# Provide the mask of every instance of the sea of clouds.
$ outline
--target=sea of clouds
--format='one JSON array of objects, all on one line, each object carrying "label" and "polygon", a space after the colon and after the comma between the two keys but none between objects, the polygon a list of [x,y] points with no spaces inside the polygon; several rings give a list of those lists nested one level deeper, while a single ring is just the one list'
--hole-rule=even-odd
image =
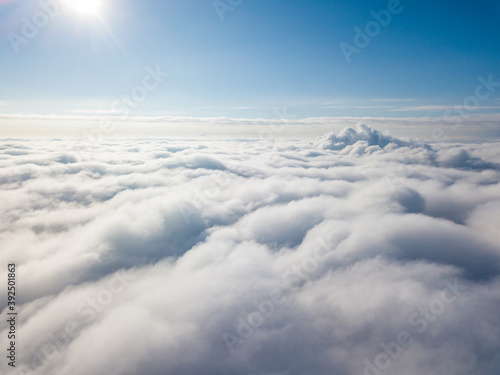
[{"label": "sea of clouds", "polygon": [[[0,373],[68,375],[134,374],[151,375],[367,375],[395,374],[499,375],[500,361],[500,143],[421,144],[410,139],[401,139],[361,125],[319,137],[316,142],[284,141],[131,139],[109,140],[75,153],[85,141],[8,139],[0,141],[0,266],[0,280],[7,280],[7,263],[16,262],[18,287],[17,368],[12,370],[4,357],[0,362]],[[0,348],[6,352],[8,323],[0,321]],[[7,302],[4,297],[0,303],[5,318]]]}]

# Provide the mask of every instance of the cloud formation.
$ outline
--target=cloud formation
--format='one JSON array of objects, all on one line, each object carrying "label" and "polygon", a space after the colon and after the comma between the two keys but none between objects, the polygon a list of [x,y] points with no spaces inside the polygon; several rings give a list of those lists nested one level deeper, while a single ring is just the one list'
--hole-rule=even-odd
[{"label": "cloud formation", "polygon": [[81,114],[70,112],[66,114],[8,113],[0,113],[0,131],[5,137],[22,138],[29,138],[33,135],[55,137],[65,136],[98,138],[103,137],[159,137],[197,137],[209,135],[218,137],[225,136],[239,137],[243,135],[248,137],[267,136],[270,128],[273,138],[297,138],[314,137],[332,131],[339,132],[347,126],[354,127],[359,123],[368,123],[384,132],[389,131],[393,134],[409,136],[427,141],[481,141],[485,139],[500,140],[498,125],[500,118],[500,113],[485,114],[468,111],[450,114],[445,110],[440,116],[402,117],[351,117],[353,116],[295,118],[291,108],[269,110],[269,118],[199,117],[175,116],[131,116],[107,115],[95,113]]},{"label": "cloud formation", "polygon": [[384,149],[386,146],[399,147],[410,146],[411,143],[394,137],[389,134],[385,134],[377,130],[373,130],[368,126],[364,124],[358,124],[356,129],[348,127],[338,133],[332,132],[321,137],[317,140],[316,145],[319,148],[329,150],[343,150],[348,146],[352,146],[357,144],[361,147],[369,147],[376,146],[380,149]]},{"label": "cloud formation", "polygon": [[396,152],[402,155],[412,155],[418,159],[417,162],[421,164],[426,163],[446,167],[461,169],[500,169],[500,164],[492,162],[483,161],[480,157],[471,155],[467,150],[459,145],[453,145],[445,147],[433,147],[429,144],[402,139],[393,136],[388,132],[382,132],[374,129],[364,124],[358,123],[356,128],[346,127],[338,133],[332,132],[318,138],[314,144],[317,149],[339,151],[341,155],[360,156],[366,154],[371,155],[375,153],[392,154]]},{"label": "cloud formation", "polygon": [[[500,366],[500,240],[496,226],[500,204],[499,143],[424,145],[362,126],[325,135],[315,143],[293,141],[269,142],[171,140],[167,139],[110,140],[75,154],[78,141],[50,140],[4,140],[0,142],[1,264],[18,263],[20,317],[17,373],[22,374],[144,374],[285,375],[401,374],[416,375],[426,373],[496,375]],[[6,338],[7,322],[0,322],[0,338]],[[10,371],[4,361],[0,361],[0,373]],[[5,317],[6,300],[0,302]]]}]

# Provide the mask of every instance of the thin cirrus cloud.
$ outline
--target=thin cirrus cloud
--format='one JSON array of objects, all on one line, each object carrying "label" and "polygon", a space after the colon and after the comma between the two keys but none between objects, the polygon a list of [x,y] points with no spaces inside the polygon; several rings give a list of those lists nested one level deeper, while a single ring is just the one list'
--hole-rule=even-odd
[{"label": "thin cirrus cloud", "polygon": [[0,128],[5,136],[14,137],[23,137],[32,136],[34,132],[48,135],[93,136],[97,133],[103,135],[100,129],[101,124],[111,124],[105,135],[109,138],[125,135],[136,135],[157,137],[175,134],[188,136],[209,134],[217,136],[231,134],[243,134],[254,138],[269,128],[277,130],[276,137],[304,136],[315,137],[332,130],[340,131],[345,125],[354,126],[359,122],[366,122],[380,129],[389,131],[397,135],[402,134],[429,141],[460,140],[474,140],[479,141],[500,139],[497,125],[500,120],[500,113],[478,113],[474,110],[464,109],[460,111],[442,111],[439,116],[402,117],[346,116],[331,117],[281,118],[279,111],[275,118],[245,118],[221,116],[215,117],[194,117],[166,115],[148,116],[128,116],[121,114],[91,113],[43,114],[6,113],[0,114]]},{"label": "thin cirrus cloud", "polygon": [[360,105],[353,106],[345,105],[332,105],[330,106],[325,106],[321,108],[324,109],[390,109],[394,108],[393,106],[381,105],[368,105],[364,106]]},{"label": "thin cirrus cloud", "polygon": [[[89,150],[82,141],[46,140],[3,140],[0,145],[0,179],[2,262],[17,261],[22,280],[20,337],[31,337],[18,343],[19,371],[26,374],[200,374],[371,374],[382,365],[384,375],[438,373],[492,375],[500,365],[500,239],[493,223],[498,223],[500,198],[500,157],[498,143],[426,144],[362,126],[326,134],[315,141],[246,142],[231,140],[196,141],[167,139],[104,140]],[[404,350],[397,350],[398,337],[410,338]],[[0,322],[0,335],[6,336],[7,322]],[[0,371],[7,371],[5,360],[0,362]],[[394,359],[383,353],[386,346]]]},{"label": "thin cirrus cloud", "polygon": [[424,106],[414,106],[398,108],[391,109],[391,111],[403,111],[401,112],[410,111],[442,111],[451,110],[459,108],[463,108],[463,109],[475,111],[480,110],[487,110],[500,109],[500,106],[467,106],[459,105],[461,106],[453,105],[430,105]]},{"label": "thin cirrus cloud", "polygon": [[374,98],[376,99],[371,99],[368,101],[385,103],[406,102],[414,101],[417,99],[407,98]]}]

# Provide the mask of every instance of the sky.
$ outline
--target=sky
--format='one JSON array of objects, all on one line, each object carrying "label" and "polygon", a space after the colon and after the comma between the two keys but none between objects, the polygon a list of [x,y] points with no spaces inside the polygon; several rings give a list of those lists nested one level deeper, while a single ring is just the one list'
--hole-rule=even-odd
[{"label": "sky", "polygon": [[[0,0],[0,265],[0,281],[13,277],[7,265],[16,264],[16,326],[0,318],[0,346],[11,358],[0,361],[0,374],[85,375],[310,375],[498,375],[500,367],[500,125],[499,1],[344,1],[280,0]],[[5,317],[13,302],[0,297],[0,314]]]},{"label": "sky", "polygon": [[[285,107],[297,118],[322,117],[405,117],[442,116],[474,94],[480,76],[500,82],[500,35],[497,31],[498,2],[432,1],[283,1],[243,0],[230,3],[201,0],[183,1],[157,1],[103,0],[99,12],[84,16],[65,1],[8,0],[0,2],[0,83],[0,114],[72,115],[113,114],[113,102],[131,93],[147,74],[147,67],[158,68],[168,76],[138,105],[132,109],[130,116],[230,117],[235,118],[274,118],[272,109]],[[487,99],[466,103],[474,114],[500,113],[500,96],[496,87]],[[62,11],[44,18],[39,12],[51,13],[41,3],[59,4]],[[369,44],[355,40],[357,28],[365,32],[368,24]],[[386,14],[390,8],[390,19],[384,18],[375,27],[373,12]],[[26,29],[25,24],[31,21],[40,26],[33,37]],[[342,42],[358,49],[346,57]]]}]

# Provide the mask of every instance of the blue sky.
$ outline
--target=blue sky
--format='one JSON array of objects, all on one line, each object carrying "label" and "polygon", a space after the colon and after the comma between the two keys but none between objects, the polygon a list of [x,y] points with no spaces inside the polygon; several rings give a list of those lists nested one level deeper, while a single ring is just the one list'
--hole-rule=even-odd
[{"label": "blue sky", "polygon": [[[0,114],[81,115],[113,113],[112,104],[132,91],[147,75],[147,67],[158,68],[169,74],[155,89],[147,92],[147,98],[129,112],[131,116],[165,116],[259,118],[272,118],[272,108],[286,106],[297,118],[346,116],[397,117],[442,116],[449,106],[464,104],[464,99],[474,94],[480,76],[500,82],[500,35],[498,28],[499,1],[417,1],[401,0],[398,14],[391,14],[391,20],[348,63],[340,47],[342,42],[355,46],[355,26],[363,30],[374,19],[371,13],[387,10],[391,1],[306,1],[232,0],[222,0],[217,4],[232,8],[220,16],[211,0],[102,0],[101,10],[94,16],[82,16],[65,5],[63,11],[38,30],[37,35],[20,45],[16,54],[13,47],[12,33],[23,38],[23,17],[31,21],[42,8],[38,0],[0,0]],[[500,113],[500,87],[481,101],[473,114]]]}]

